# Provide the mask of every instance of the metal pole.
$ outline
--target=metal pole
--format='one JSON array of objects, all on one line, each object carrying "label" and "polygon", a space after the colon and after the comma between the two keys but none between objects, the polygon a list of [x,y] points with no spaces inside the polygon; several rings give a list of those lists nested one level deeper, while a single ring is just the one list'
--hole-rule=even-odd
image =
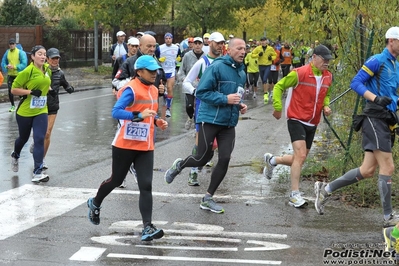
[{"label": "metal pole", "polygon": [[94,60],[95,72],[98,72],[98,22],[96,19],[94,22]]}]

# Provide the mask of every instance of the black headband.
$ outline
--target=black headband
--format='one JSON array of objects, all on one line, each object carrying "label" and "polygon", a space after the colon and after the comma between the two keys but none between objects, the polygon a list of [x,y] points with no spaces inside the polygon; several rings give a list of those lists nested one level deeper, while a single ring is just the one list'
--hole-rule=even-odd
[{"label": "black headband", "polygon": [[37,51],[41,49],[45,49],[45,47],[41,45],[37,45],[33,47],[31,51],[31,55],[32,53],[34,55]]}]

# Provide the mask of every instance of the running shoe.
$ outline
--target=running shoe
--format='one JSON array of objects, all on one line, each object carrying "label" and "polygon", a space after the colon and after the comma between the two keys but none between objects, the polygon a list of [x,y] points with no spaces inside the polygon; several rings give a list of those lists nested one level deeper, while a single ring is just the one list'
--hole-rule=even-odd
[{"label": "running shoe", "polygon": [[264,160],[266,164],[266,165],[263,170],[263,174],[267,179],[271,179],[273,175],[273,171],[276,166],[272,165],[270,161],[270,159],[274,156],[270,153],[265,153],[264,156]]},{"label": "running shoe", "polygon": [[170,168],[166,171],[164,176],[166,183],[170,184],[171,183],[172,183],[175,177],[179,174],[180,174],[181,170],[179,166],[182,160],[183,159],[179,158],[175,160],[171,168]]},{"label": "running shoe", "polygon": [[166,109],[166,115],[165,113],[166,118],[170,118],[171,116],[171,112],[169,108]]},{"label": "running shoe", "polygon": [[246,94],[249,94],[249,89],[246,89]]},{"label": "running shoe", "polygon": [[202,198],[200,206],[201,209],[208,210],[215,213],[224,213],[224,211],[223,207],[219,205],[214,201],[212,197],[209,198],[205,200],[205,198]]},{"label": "running shoe", "polygon": [[268,104],[269,100],[269,94],[268,93],[264,93],[264,98],[263,96],[264,100],[264,104]]},{"label": "running shoe", "polygon": [[289,205],[292,206],[296,207],[294,208],[299,208],[304,207],[308,205],[308,203],[302,198],[301,193],[297,193],[293,194],[291,193],[289,201]]},{"label": "running shoe", "polygon": [[154,239],[159,239],[163,237],[164,235],[164,233],[162,229],[158,229],[152,224],[148,225],[142,230],[142,235],[141,240],[144,241],[151,241]]},{"label": "running shoe", "polygon": [[324,206],[330,196],[325,189],[325,188],[327,185],[327,183],[317,181],[314,185],[314,191],[316,196],[315,203],[315,208],[317,212],[321,215],[325,214],[324,213]]},{"label": "running shoe", "polygon": [[126,188],[127,187],[126,184],[126,178],[125,178],[122,183],[119,187],[120,188]]},{"label": "running shoe", "polygon": [[14,151],[11,155],[11,168],[13,172],[18,172],[19,168],[19,161],[18,161],[19,159],[14,157]]},{"label": "running shoe", "polygon": [[197,171],[195,170],[191,170],[189,174],[188,183],[189,186],[199,186],[198,175]]},{"label": "running shoe", "polygon": [[256,92],[253,93],[253,98],[256,99],[257,97]]},{"label": "running shoe", "polygon": [[87,202],[87,205],[89,209],[88,216],[88,217],[91,223],[92,223],[95,225],[99,225],[100,223],[100,211],[101,207],[98,207],[93,204],[94,198],[89,198]]},{"label": "running shoe", "polygon": [[211,160],[207,162],[205,166],[210,167],[212,167],[214,164]]},{"label": "running shoe", "polygon": [[188,118],[185,124],[185,129],[188,130],[192,127],[193,121],[193,119]]},{"label": "running shoe", "polygon": [[136,171],[134,167],[134,164],[132,163],[129,169],[129,171],[133,176],[134,180],[136,184],[138,183],[137,180],[137,175]]},{"label": "running shoe", "polygon": [[390,252],[394,250],[396,246],[396,239],[392,236],[392,232],[394,228],[394,226],[391,227],[383,228],[383,233],[385,245],[385,251],[386,251]]},{"label": "running shoe", "polygon": [[11,106],[9,110],[9,112],[14,112],[15,110],[15,106]]},{"label": "running shoe", "polygon": [[385,227],[389,227],[394,226],[399,223],[399,216],[394,212],[392,212],[389,217],[388,219],[384,219],[383,225],[384,229]]},{"label": "running shoe", "polygon": [[32,142],[29,149],[30,153],[34,154],[33,153],[34,147],[34,142]]},{"label": "running shoe", "polygon": [[46,174],[42,172],[40,173],[33,174],[32,181],[33,182],[37,183],[42,182],[48,182],[49,178],[50,177]]}]

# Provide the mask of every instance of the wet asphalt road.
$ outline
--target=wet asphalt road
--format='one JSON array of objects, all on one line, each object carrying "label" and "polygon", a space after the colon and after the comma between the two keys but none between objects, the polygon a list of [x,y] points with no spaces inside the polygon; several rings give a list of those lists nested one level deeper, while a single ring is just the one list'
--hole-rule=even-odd
[{"label": "wet asphalt road", "polygon": [[[199,202],[206,190],[210,176],[210,169],[204,169],[200,176],[201,186],[190,188],[187,184],[188,169],[184,170],[171,185],[166,185],[162,175],[176,158],[189,155],[194,141],[193,131],[184,129],[185,115],[180,93],[176,92],[168,131],[157,133],[153,189],[154,195],[153,224],[165,230],[165,237],[150,243],[142,243],[138,238],[141,230],[137,186],[129,174],[126,189],[117,189],[105,199],[101,211],[101,225],[95,226],[88,221],[86,201],[88,197],[94,196],[99,184],[110,176],[111,144],[116,128],[116,121],[111,118],[111,109],[115,101],[108,88],[61,95],[61,106],[53,132],[52,140],[46,162],[49,166],[50,182],[37,185],[30,183],[33,161],[27,144],[21,154],[19,173],[13,173],[10,168],[10,155],[17,132],[15,114],[8,112],[9,103],[0,104],[0,232],[0,265],[197,265],[323,265],[323,254],[328,247],[337,252],[344,246],[359,249],[381,249],[381,227],[379,210],[355,209],[338,202],[333,202],[327,206],[325,215],[319,216],[313,208],[313,181],[302,181],[302,189],[309,200],[309,207],[297,210],[287,204],[289,184],[278,176],[287,174],[288,168],[282,167],[278,168],[272,180],[266,180],[261,173],[263,167],[262,156],[266,151],[275,154],[291,151],[285,121],[276,121],[271,115],[272,105],[263,105],[261,98],[253,100],[250,94],[244,101],[250,106],[248,114],[244,115],[236,129],[236,144],[227,175],[214,198],[225,207],[226,213],[218,215],[199,209]],[[346,263],[350,262],[356,258],[345,258]],[[377,258],[375,265],[385,259]]]}]

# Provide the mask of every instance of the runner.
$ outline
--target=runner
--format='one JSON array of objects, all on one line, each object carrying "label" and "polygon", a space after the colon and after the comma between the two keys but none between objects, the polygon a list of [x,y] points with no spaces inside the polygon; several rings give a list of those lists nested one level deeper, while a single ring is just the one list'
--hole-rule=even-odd
[{"label": "runner", "polygon": [[149,55],[141,55],[135,63],[136,77],[125,86],[118,91],[118,99],[113,108],[112,112],[112,116],[120,121],[121,126],[118,130],[112,143],[112,172],[111,177],[103,182],[100,186],[95,197],[88,199],[87,203],[89,210],[88,214],[90,222],[96,225],[100,224],[100,213],[101,205],[106,196],[110,194],[114,188],[118,187],[123,181],[132,163],[134,163],[137,175],[138,185],[140,191],[139,202],[139,207],[144,227],[142,231],[141,241],[149,241],[163,237],[164,233],[162,229],[157,229],[152,223],[152,209],[153,205],[152,188],[154,156],[154,126],[158,126],[163,130],[167,129],[168,123],[162,119],[157,119],[158,101],[158,89],[153,85],[157,75],[157,71],[160,67],[155,59]]}]

